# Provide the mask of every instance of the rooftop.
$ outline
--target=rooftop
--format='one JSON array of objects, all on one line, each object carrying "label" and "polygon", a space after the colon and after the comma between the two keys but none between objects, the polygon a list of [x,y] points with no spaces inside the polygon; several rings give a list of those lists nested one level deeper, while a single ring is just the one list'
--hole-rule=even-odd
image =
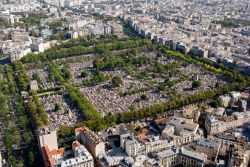
[{"label": "rooftop", "polygon": [[86,127],[82,127],[80,128],[75,129],[75,132],[78,133],[85,135],[92,143],[96,145],[104,141],[95,133]]},{"label": "rooftop", "polygon": [[209,141],[202,138],[200,138],[195,141],[197,145],[199,145],[205,147],[211,148],[216,150],[219,149],[220,145],[221,144],[215,141]]},{"label": "rooftop", "polygon": [[204,162],[205,158],[206,160],[207,155],[203,153],[200,153],[189,150],[183,147],[180,149],[180,152],[181,154],[186,156],[189,157],[196,159],[197,161]]},{"label": "rooftop", "polygon": [[159,158],[163,158],[172,156],[178,153],[172,149],[167,149],[169,150],[165,150],[161,152],[156,153],[157,157]]}]

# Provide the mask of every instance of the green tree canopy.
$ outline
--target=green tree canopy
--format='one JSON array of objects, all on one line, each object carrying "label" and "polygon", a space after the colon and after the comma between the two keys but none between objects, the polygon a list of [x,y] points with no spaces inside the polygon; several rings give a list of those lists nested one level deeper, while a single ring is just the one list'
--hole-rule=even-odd
[{"label": "green tree canopy", "polygon": [[122,79],[118,76],[116,76],[112,78],[112,84],[114,87],[118,87],[123,83]]}]

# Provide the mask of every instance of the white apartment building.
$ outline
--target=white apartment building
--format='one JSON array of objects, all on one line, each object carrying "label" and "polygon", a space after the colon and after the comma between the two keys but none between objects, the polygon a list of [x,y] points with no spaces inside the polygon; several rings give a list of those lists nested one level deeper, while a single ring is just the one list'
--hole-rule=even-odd
[{"label": "white apartment building", "polygon": [[167,139],[173,142],[174,145],[180,145],[189,143],[200,137],[197,133],[199,126],[198,124],[194,123],[188,119],[181,118],[177,117],[170,117],[167,122],[166,125],[165,129],[162,132],[161,136],[165,139]]},{"label": "white apartment building", "polygon": [[122,139],[124,144],[124,149],[128,156],[132,156],[133,157],[143,154],[151,153],[152,152],[156,152],[160,150],[164,149],[172,145],[173,144],[168,142],[170,141],[161,139],[160,138],[159,136],[151,136],[147,138],[150,140],[140,141],[139,139],[129,135],[125,138]]},{"label": "white apartment building", "polygon": [[86,148],[77,141],[76,141],[72,143],[72,148],[74,155],[74,157],[69,159],[66,159],[61,162],[61,167],[69,167],[73,166],[80,167],[94,167],[94,162],[93,158],[89,152],[88,152]]},{"label": "white apartment building", "polygon": [[236,127],[242,126],[244,124],[250,121],[250,112],[246,112],[242,113],[238,112],[234,112],[233,115],[234,119],[226,122],[225,121],[216,119],[214,116],[207,115],[205,121],[205,127],[209,135],[210,134],[214,134],[226,131]]}]

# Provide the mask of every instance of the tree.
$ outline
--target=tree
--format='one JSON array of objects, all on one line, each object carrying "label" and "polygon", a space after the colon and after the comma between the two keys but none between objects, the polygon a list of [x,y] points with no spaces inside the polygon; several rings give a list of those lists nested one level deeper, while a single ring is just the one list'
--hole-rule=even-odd
[{"label": "tree", "polygon": [[55,111],[57,111],[61,110],[61,105],[57,103],[55,105]]},{"label": "tree", "polygon": [[88,100],[79,90],[79,89],[69,86],[66,86],[66,88],[69,93],[69,98],[73,103],[82,113],[85,120],[96,120],[101,118],[101,116],[94,107]]},{"label": "tree", "polygon": [[112,78],[112,84],[114,87],[118,87],[123,83],[121,78],[118,76],[116,76]]},{"label": "tree", "polygon": [[136,111],[136,107],[133,103],[129,108],[131,112]]},{"label": "tree", "polygon": [[158,89],[160,91],[165,91],[166,89],[166,85],[164,83],[160,83],[162,84],[159,84]]},{"label": "tree", "polygon": [[61,27],[62,27],[62,22],[60,21],[54,21],[49,24],[50,29],[54,30],[52,31],[55,32]]},{"label": "tree", "polygon": [[220,87],[219,82],[216,82],[215,87],[218,88]]},{"label": "tree", "polygon": [[83,70],[81,73],[81,77],[84,78],[85,78],[89,75],[88,72]]},{"label": "tree", "polygon": [[39,78],[39,74],[38,73],[34,73],[32,76],[32,79],[38,81],[36,82],[41,83],[42,82],[40,76]]},{"label": "tree", "polygon": [[212,100],[210,103],[211,106],[215,108],[217,108],[221,105],[220,104],[218,100]]},{"label": "tree", "polygon": [[202,84],[202,82],[198,80],[199,81],[193,81],[192,84],[192,88],[194,89],[200,87]]},{"label": "tree", "polygon": [[33,164],[35,160],[35,156],[33,152],[29,151],[28,155],[29,163],[31,166]]},{"label": "tree", "polygon": [[70,70],[69,70],[65,68],[63,70],[62,68],[63,78],[66,80],[68,80],[72,78],[72,74],[71,74]]},{"label": "tree", "polygon": [[16,164],[16,158],[13,156],[9,156],[8,161],[10,165],[11,166],[15,166]]},{"label": "tree", "polygon": [[142,95],[141,96],[141,100],[148,100],[147,96],[144,94]]}]

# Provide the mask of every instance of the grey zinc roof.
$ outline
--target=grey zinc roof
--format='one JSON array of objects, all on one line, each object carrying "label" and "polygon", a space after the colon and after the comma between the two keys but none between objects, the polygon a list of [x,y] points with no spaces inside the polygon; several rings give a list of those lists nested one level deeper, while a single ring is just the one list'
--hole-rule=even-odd
[{"label": "grey zinc roof", "polygon": [[156,154],[159,158],[163,158],[172,156],[176,154],[177,154],[174,150],[170,149],[166,150],[165,150],[161,152],[159,152]]},{"label": "grey zinc roof", "polygon": [[200,145],[201,146],[208,147],[214,149],[218,149],[220,145],[218,142],[214,141],[210,141],[200,138],[196,140],[196,144]]},{"label": "grey zinc roof", "polygon": [[201,162],[205,161],[203,160],[206,159],[207,155],[203,153],[200,153],[189,150],[183,147],[180,149],[180,153],[185,156],[193,158]]}]

